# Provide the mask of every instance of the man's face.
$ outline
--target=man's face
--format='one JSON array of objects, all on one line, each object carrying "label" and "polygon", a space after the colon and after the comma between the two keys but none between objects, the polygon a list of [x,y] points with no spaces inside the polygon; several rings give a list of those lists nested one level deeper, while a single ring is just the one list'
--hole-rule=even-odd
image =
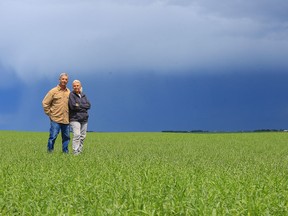
[{"label": "man's face", "polygon": [[73,89],[75,93],[80,93],[81,88],[81,84],[77,82],[73,83]]},{"label": "man's face", "polygon": [[68,81],[68,77],[64,75],[62,76],[61,76],[59,80],[60,82],[60,86],[65,87],[67,85]]}]

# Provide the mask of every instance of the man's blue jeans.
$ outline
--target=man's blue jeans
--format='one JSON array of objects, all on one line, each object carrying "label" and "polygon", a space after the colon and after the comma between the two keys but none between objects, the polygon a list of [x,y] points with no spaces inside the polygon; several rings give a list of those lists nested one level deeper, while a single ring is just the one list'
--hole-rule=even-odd
[{"label": "man's blue jeans", "polygon": [[57,137],[61,129],[62,143],[62,150],[64,153],[68,153],[68,146],[70,139],[70,129],[69,124],[65,124],[57,123],[51,120],[50,121],[50,133],[48,141],[48,152],[52,152],[54,149],[54,145]]}]

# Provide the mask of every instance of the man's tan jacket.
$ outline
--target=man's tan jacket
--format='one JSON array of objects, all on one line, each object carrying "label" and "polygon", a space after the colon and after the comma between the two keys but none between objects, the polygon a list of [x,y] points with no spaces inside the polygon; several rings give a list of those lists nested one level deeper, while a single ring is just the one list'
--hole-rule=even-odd
[{"label": "man's tan jacket", "polygon": [[69,124],[69,113],[68,102],[70,91],[67,87],[64,91],[63,91],[59,85],[49,91],[42,101],[42,105],[44,109],[44,112],[49,116],[52,121],[59,123],[65,124]]}]

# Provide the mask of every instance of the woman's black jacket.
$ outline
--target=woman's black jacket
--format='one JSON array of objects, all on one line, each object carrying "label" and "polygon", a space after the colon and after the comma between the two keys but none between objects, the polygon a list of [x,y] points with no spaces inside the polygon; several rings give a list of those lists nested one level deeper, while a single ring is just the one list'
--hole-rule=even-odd
[{"label": "woman's black jacket", "polygon": [[72,121],[83,122],[87,122],[88,120],[89,115],[88,114],[88,109],[90,109],[91,105],[88,99],[85,94],[81,93],[80,92],[81,97],[73,91],[72,91],[69,96],[69,103],[68,101],[69,109],[69,119],[70,123]]}]

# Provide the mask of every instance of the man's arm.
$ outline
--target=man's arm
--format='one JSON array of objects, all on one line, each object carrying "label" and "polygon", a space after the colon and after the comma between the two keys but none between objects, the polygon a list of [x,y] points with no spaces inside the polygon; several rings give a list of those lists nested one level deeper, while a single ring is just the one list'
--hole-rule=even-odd
[{"label": "man's arm", "polygon": [[42,102],[42,106],[44,110],[45,113],[49,116],[50,116],[50,111],[51,105],[53,98],[53,96],[50,91],[49,91],[44,98]]}]

